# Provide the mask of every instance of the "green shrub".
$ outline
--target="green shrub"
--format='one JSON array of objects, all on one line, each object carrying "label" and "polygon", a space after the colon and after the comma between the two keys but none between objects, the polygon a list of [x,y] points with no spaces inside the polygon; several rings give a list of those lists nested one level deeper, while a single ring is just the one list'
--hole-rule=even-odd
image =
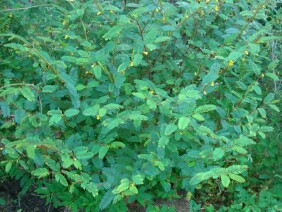
[{"label": "green shrub", "polygon": [[[220,191],[236,193],[235,189],[250,184],[248,167],[252,167],[253,155],[261,140],[266,141],[268,133],[273,130],[267,118],[271,110],[279,112],[274,93],[266,90],[274,79],[276,91],[280,87],[277,69],[281,55],[280,16],[275,0],[259,1],[208,0],[204,1],[154,1],[144,0],[132,2],[120,1],[69,1],[61,2],[33,5],[29,3],[13,4],[6,0],[0,16],[1,76],[0,80],[1,132],[1,163],[9,175],[20,180],[24,193],[33,185],[37,187],[36,192],[55,206],[66,206],[76,212],[80,207],[86,211],[104,209],[111,211],[123,211],[127,204],[134,202],[148,207],[156,197],[173,197],[178,189],[186,189],[189,198],[196,198],[198,190],[214,196]],[[231,204],[229,200],[215,203],[211,204]],[[205,197],[200,204],[207,204]]]}]

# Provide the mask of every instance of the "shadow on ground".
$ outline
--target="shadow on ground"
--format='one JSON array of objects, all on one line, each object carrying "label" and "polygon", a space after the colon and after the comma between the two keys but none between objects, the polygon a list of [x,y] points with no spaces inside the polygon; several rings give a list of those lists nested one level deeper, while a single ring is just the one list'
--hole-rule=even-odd
[{"label": "shadow on ground", "polygon": [[[0,211],[3,212],[62,212],[69,212],[69,210],[63,207],[59,208],[54,208],[51,204],[46,206],[45,200],[41,198],[32,192],[27,192],[24,196],[20,197],[21,188],[18,182],[13,180],[9,180],[11,181],[6,181],[0,185],[0,201]],[[184,199],[184,194],[180,194],[182,198],[170,200],[160,199],[155,200],[155,206],[161,208],[165,205],[168,209],[173,208],[177,212],[189,212],[189,205],[185,198]],[[128,208],[128,212],[145,212],[147,208],[137,205],[135,205]]]}]

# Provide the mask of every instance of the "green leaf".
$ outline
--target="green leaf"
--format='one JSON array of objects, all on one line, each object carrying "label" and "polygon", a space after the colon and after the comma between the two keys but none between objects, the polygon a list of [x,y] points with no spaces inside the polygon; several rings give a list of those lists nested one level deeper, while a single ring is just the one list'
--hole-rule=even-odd
[{"label": "green leaf", "polygon": [[174,124],[171,124],[167,125],[167,126],[165,130],[165,134],[166,136],[170,135],[177,130],[177,126]]},{"label": "green leaf", "polygon": [[60,115],[55,115],[51,116],[51,117],[49,121],[49,124],[52,125],[57,124],[62,120],[62,116]]},{"label": "green leaf", "polygon": [[120,193],[128,189],[130,184],[130,181],[126,178],[124,179],[122,179],[119,186],[117,188],[117,192]]},{"label": "green leaf", "polygon": [[193,176],[189,182],[190,185],[194,186],[198,184],[207,179],[209,178],[203,173],[197,173],[197,174]]},{"label": "green leaf", "polygon": [[44,58],[44,60],[48,62],[50,64],[53,62],[51,58],[47,52],[43,51],[39,51],[40,56]]},{"label": "green leaf", "polygon": [[216,109],[216,106],[215,105],[207,104],[208,105],[198,106],[200,107],[196,108],[195,113],[203,113],[211,111]]},{"label": "green leaf", "polygon": [[102,146],[99,150],[99,159],[103,159],[105,156],[109,149],[107,146]]},{"label": "green leaf", "polygon": [[49,171],[45,168],[39,168],[31,172],[32,175],[37,177],[40,178],[45,177],[49,175]]},{"label": "green leaf", "polygon": [[12,161],[9,161],[6,165],[5,167],[5,171],[8,173],[10,170],[12,166]]},{"label": "green leaf", "polygon": [[199,121],[204,121],[205,119],[201,114],[197,113],[193,115],[192,116],[192,117]]},{"label": "green leaf", "polygon": [[156,110],[157,106],[157,105],[154,100],[150,99],[147,99],[146,104],[147,102],[147,105],[151,108],[149,109]]},{"label": "green leaf", "polygon": [[0,101],[1,110],[2,114],[0,112],[0,115],[3,115],[4,118],[9,118],[10,116],[10,107],[8,103],[6,102],[2,102]]},{"label": "green leaf", "polygon": [[269,126],[261,126],[260,130],[263,132],[271,132],[275,129],[273,127]]},{"label": "green leaf", "polygon": [[59,182],[64,186],[68,186],[68,183],[66,179],[63,175],[59,173],[55,173],[55,178],[57,182]]},{"label": "green leaf", "polygon": [[21,120],[24,118],[25,114],[26,113],[22,110],[17,110],[19,109],[15,110],[14,114],[15,116],[15,122],[19,124],[20,124]]},{"label": "green leaf", "polygon": [[131,94],[141,99],[146,99],[146,97],[143,93],[137,92]]},{"label": "green leaf", "polygon": [[138,175],[134,175],[132,178],[132,180],[134,184],[139,185],[143,184],[143,180],[144,180],[142,176],[139,174]]},{"label": "green leaf", "polygon": [[76,12],[78,16],[82,17],[84,13],[84,9],[77,9]]},{"label": "green leaf", "polygon": [[262,91],[261,93],[261,89],[258,85],[254,85],[256,86],[253,86],[253,90],[259,95],[261,95]]},{"label": "green leaf", "polygon": [[82,165],[79,160],[74,160],[73,163],[74,167],[80,170],[82,170]]},{"label": "green leaf", "polygon": [[235,61],[243,55],[243,52],[231,52],[227,58],[225,59],[228,61],[232,60]]},{"label": "green leaf", "polygon": [[202,79],[202,83],[205,85],[212,82],[216,81],[216,80],[219,76],[215,71],[211,71]]},{"label": "green leaf", "polygon": [[83,115],[88,116],[97,116],[99,111],[99,105],[97,105],[99,104],[95,105],[92,107],[88,108],[83,111]]},{"label": "green leaf", "polygon": [[166,148],[164,147],[168,144],[169,140],[166,136],[162,136],[164,137],[161,137],[158,143],[158,146],[162,148]]},{"label": "green leaf", "polygon": [[21,93],[27,100],[31,102],[35,101],[35,96],[32,90],[29,86],[25,86],[25,87],[21,89]]},{"label": "green leaf", "polygon": [[133,59],[134,66],[138,66],[141,62],[143,57],[142,54],[137,54],[135,55],[134,56],[134,61]]},{"label": "green leaf", "polygon": [[98,113],[100,117],[102,117],[106,115],[107,111],[108,110],[104,108],[100,108]]},{"label": "green leaf", "polygon": [[98,194],[98,189],[95,183],[91,182],[90,183],[86,185],[85,189],[93,195],[93,197],[96,197]]},{"label": "green leaf", "polygon": [[29,158],[34,158],[35,154],[35,149],[34,145],[30,144],[26,147],[27,154]]},{"label": "green leaf", "polygon": [[244,183],[245,181],[246,180],[242,177],[236,174],[228,173],[230,174],[228,174],[231,179],[236,181],[240,183]]},{"label": "green leaf", "polygon": [[221,175],[221,181],[223,186],[227,188],[229,186],[230,182],[230,178],[226,175]]},{"label": "green leaf", "polygon": [[274,80],[275,81],[279,81],[279,78],[276,74],[272,73],[266,73],[265,75]]},{"label": "green leaf", "polygon": [[121,142],[113,142],[110,144],[110,148],[124,148],[125,146],[125,144]]},{"label": "green leaf", "polygon": [[222,158],[223,157],[225,153],[222,149],[223,148],[216,148],[213,152],[213,160],[217,161],[218,160]]},{"label": "green leaf", "polygon": [[102,74],[102,68],[99,66],[95,66],[93,69],[94,74],[97,79],[100,79]]},{"label": "green leaf", "polygon": [[247,154],[248,152],[246,149],[240,146],[234,146],[233,145],[232,150],[236,151],[241,154]]},{"label": "green leaf", "polygon": [[78,114],[79,114],[79,110],[77,109],[69,109],[65,111],[64,114],[65,116],[69,118],[74,116]]},{"label": "green leaf", "polygon": [[191,118],[186,117],[181,117],[178,122],[178,128],[181,130],[187,129],[185,128],[189,125],[190,119]]},{"label": "green leaf", "polygon": [[76,155],[77,159],[82,160],[87,160],[93,158],[94,154],[93,152],[89,152],[86,150],[84,151],[80,151],[76,152]]},{"label": "green leaf", "polygon": [[272,103],[270,102],[274,99],[275,95],[274,93],[270,93],[265,97],[264,102],[266,104]]},{"label": "green leaf", "polygon": [[241,134],[240,138],[239,138],[235,140],[234,139],[234,144],[236,145],[243,146],[241,147],[245,146],[255,144],[257,143],[255,142],[251,139],[242,135]]},{"label": "green leaf", "polygon": [[189,91],[185,91],[185,95],[190,98],[199,99],[201,99],[202,98],[200,94],[199,95],[199,91],[195,90],[187,90]]},{"label": "green leaf", "polygon": [[280,110],[277,106],[273,104],[271,104],[267,105],[272,109],[276,111],[276,112],[280,112]]},{"label": "green leaf", "polygon": [[232,165],[225,169],[227,172],[228,173],[239,174],[247,170],[248,168],[248,166],[244,165]]},{"label": "green leaf", "polygon": [[263,118],[266,118],[266,111],[262,108],[258,108],[259,113],[260,113]]},{"label": "green leaf", "polygon": [[113,38],[118,37],[120,32],[122,31],[123,27],[124,26],[118,25],[117,26],[113,26],[104,36],[103,34],[103,38],[106,40],[111,40]]},{"label": "green leaf", "polygon": [[278,65],[279,64],[279,60],[277,59],[273,60],[268,66],[269,71],[270,70],[274,70]]},{"label": "green leaf", "polygon": [[57,87],[57,86],[50,85],[46,85],[42,88],[42,92],[45,93],[51,93],[55,91],[56,91]]},{"label": "green leaf", "polygon": [[115,196],[114,195],[111,190],[108,190],[104,196],[103,197],[101,201],[100,200],[99,208],[102,210],[108,207],[111,203]]},{"label": "green leaf", "polygon": [[6,205],[6,201],[4,199],[0,198],[0,206],[5,206]]},{"label": "green leaf", "polygon": [[146,47],[151,51],[155,50],[157,47],[156,45],[152,44],[147,44]]},{"label": "green leaf", "polygon": [[156,166],[162,171],[166,170],[165,169],[165,168],[164,164],[160,161],[155,161],[154,164]]},{"label": "green leaf", "polygon": [[166,36],[161,36],[157,38],[156,38],[154,42],[157,43],[165,42],[166,41],[170,40],[170,37]]},{"label": "green leaf", "polygon": [[137,190],[136,186],[132,185],[134,186],[131,185],[129,188],[129,190],[128,197],[130,195],[134,195],[138,194],[138,188]]}]

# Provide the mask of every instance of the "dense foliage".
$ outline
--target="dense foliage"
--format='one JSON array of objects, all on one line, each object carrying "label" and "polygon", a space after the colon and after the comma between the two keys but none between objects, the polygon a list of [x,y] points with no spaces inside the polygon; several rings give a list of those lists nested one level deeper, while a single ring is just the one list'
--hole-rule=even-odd
[{"label": "dense foliage", "polygon": [[152,208],[153,198],[175,198],[176,190],[185,189],[192,209],[197,210],[204,206],[208,212],[217,208],[235,210],[274,210],[281,207],[281,165],[279,161],[281,120],[278,115],[280,104],[275,95],[279,95],[281,84],[278,73],[281,57],[281,10],[274,0],[248,0],[164,1],[160,0],[120,1],[83,0],[55,1],[3,1],[0,16],[0,68],[0,121],[1,125],[0,138],[2,174],[6,173],[19,180],[23,188],[23,194],[34,185],[37,193],[55,206],[66,206],[75,211],[82,209],[87,211],[105,209],[109,211],[124,211],[127,204],[136,203]]}]

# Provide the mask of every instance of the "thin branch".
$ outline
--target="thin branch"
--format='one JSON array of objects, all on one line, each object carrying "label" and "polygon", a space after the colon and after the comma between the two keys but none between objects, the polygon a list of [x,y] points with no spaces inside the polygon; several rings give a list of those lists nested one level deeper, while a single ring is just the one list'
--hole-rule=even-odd
[{"label": "thin branch", "polygon": [[19,86],[26,86],[35,87],[35,85],[33,84],[19,83],[13,83],[15,84],[11,84],[4,86],[0,87],[0,89],[3,89],[8,87]]},{"label": "thin branch", "polygon": [[25,10],[35,8],[42,7],[55,6],[51,4],[45,4],[43,5],[37,5],[28,7],[20,8],[14,8],[8,9],[0,10],[0,12],[7,12],[14,11]]}]

